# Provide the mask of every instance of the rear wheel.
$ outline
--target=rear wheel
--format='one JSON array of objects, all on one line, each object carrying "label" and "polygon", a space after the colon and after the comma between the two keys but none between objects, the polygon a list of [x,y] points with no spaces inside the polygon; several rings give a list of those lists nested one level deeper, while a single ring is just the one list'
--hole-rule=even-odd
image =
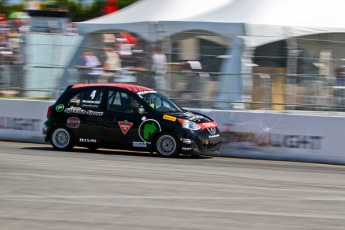
[{"label": "rear wheel", "polygon": [[167,157],[176,157],[180,152],[180,145],[176,137],[173,135],[169,133],[161,133],[156,139],[155,144],[155,148],[157,152],[160,156]]},{"label": "rear wheel", "polygon": [[70,150],[74,147],[74,142],[73,135],[70,130],[64,127],[57,127],[53,129],[51,133],[51,143],[54,148],[54,149],[63,151]]}]

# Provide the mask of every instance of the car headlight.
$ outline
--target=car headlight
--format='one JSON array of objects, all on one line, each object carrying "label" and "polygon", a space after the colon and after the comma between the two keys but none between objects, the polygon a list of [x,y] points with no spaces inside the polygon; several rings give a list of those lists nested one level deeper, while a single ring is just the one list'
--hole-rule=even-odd
[{"label": "car headlight", "polygon": [[202,128],[197,124],[191,121],[183,119],[178,119],[182,126],[184,128],[192,130],[198,130]]}]

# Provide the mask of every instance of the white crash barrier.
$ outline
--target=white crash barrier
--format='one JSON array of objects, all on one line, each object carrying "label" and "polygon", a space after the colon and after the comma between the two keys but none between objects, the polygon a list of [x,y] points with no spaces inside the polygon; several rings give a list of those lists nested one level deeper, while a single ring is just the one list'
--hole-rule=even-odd
[{"label": "white crash barrier", "polygon": [[327,116],[291,114],[269,111],[228,111],[194,110],[201,112],[214,118],[217,122],[223,134],[222,144],[220,156],[249,158],[314,162],[337,164],[345,164],[344,138],[345,134],[345,117],[335,116]]},{"label": "white crash barrier", "polygon": [[0,140],[7,141],[31,142],[36,143],[45,143],[42,134],[42,126],[46,118],[47,108],[55,102],[33,101],[9,100],[0,100]]},{"label": "white crash barrier", "polygon": [[[214,118],[218,124],[223,134],[222,146],[219,156],[230,157],[237,157],[280,160],[291,160],[328,163],[337,164],[345,164],[344,138],[345,136],[345,117],[290,114],[268,111],[237,111],[195,110],[210,116]],[[44,143],[42,135],[42,125],[46,118],[47,108],[55,102],[35,101],[5,100],[0,100],[0,140],[39,143]]]}]

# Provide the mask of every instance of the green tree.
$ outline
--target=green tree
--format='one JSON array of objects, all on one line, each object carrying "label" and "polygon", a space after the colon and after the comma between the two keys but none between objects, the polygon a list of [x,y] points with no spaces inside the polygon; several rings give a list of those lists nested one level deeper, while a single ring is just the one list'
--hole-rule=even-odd
[{"label": "green tree", "polygon": [[138,0],[118,0],[118,5],[119,9],[121,9],[137,1]]},{"label": "green tree", "polygon": [[[106,3],[106,0],[96,0],[91,4],[85,4],[85,0],[54,0],[55,3],[66,7],[72,14],[72,21],[77,22],[83,21],[101,16],[102,10]],[[19,12],[24,10],[24,4],[10,5],[8,4],[8,0],[0,0],[0,13],[4,14],[7,16],[13,12]],[[118,4],[119,10],[139,0],[118,0]]]}]

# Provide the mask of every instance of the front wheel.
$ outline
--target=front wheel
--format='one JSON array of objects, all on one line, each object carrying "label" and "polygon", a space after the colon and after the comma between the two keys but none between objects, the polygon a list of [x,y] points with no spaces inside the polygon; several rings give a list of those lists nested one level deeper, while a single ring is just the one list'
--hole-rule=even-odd
[{"label": "front wheel", "polygon": [[167,157],[176,157],[180,152],[180,145],[177,139],[174,135],[167,133],[161,133],[156,139],[155,144],[155,148],[157,152],[160,156]]},{"label": "front wheel", "polygon": [[54,148],[55,149],[64,151],[71,150],[74,146],[73,133],[72,135],[71,131],[64,127],[55,127],[51,133],[51,143]]}]

